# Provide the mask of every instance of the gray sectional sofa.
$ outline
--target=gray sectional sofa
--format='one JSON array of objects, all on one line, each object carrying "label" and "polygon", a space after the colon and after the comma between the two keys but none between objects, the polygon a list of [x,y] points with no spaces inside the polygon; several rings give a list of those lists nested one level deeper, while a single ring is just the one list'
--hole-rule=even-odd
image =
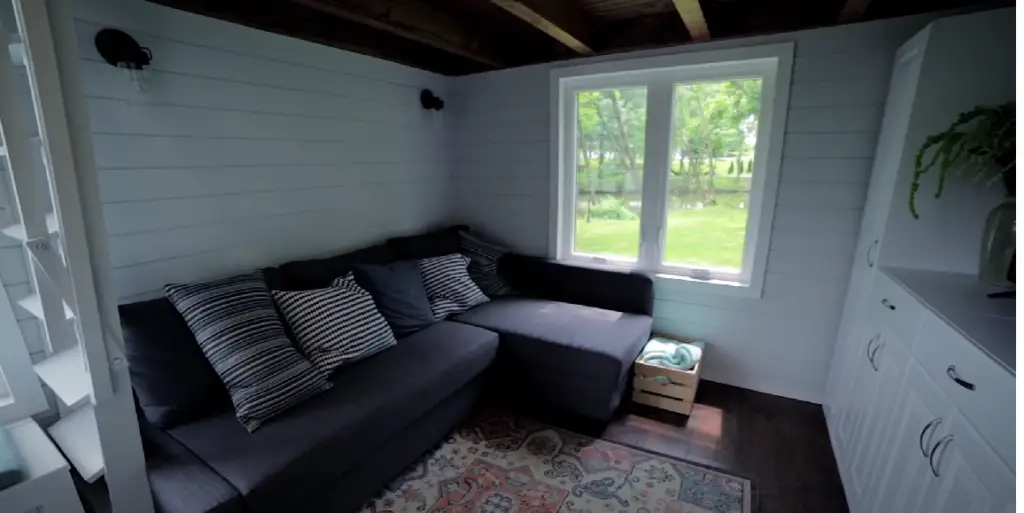
[{"label": "gray sectional sofa", "polygon": [[[341,368],[331,379],[335,387],[284,413],[250,435],[235,417],[222,386],[197,362],[198,348],[183,320],[165,298],[120,306],[145,447],[149,477],[158,510],[169,513],[319,511],[338,513],[354,510],[440,441],[466,417],[485,391],[533,402],[543,400],[543,407],[600,420],[610,419],[628,385],[632,362],[651,333],[652,281],[642,274],[592,270],[510,253],[501,260],[500,273],[520,294],[492,301],[399,340],[397,346],[368,359]],[[323,288],[353,264],[419,258],[457,251],[457,231],[465,227],[454,227],[414,237],[407,237],[338,257],[289,263],[263,271],[269,287],[283,289]]]}]

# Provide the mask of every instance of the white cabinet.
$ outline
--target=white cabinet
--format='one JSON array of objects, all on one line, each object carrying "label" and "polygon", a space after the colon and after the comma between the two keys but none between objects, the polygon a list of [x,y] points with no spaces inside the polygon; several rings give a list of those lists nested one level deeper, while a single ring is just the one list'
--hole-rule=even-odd
[{"label": "white cabinet", "polygon": [[889,430],[890,435],[885,442],[887,462],[877,481],[878,493],[854,511],[881,513],[999,513],[1012,511],[1014,498],[1014,474],[996,455],[976,431],[946,398],[939,386],[914,362],[910,367],[896,412]]},{"label": "white cabinet", "polygon": [[903,153],[904,138],[899,136],[906,131],[921,69],[921,62],[929,32],[926,28],[900,48],[896,55],[871,178],[861,223],[861,227],[842,318],[837,339],[836,352],[826,389],[826,412],[831,414],[830,410],[844,408],[836,402],[846,395],[843,389],[850,382],[852,367],[842,364],[855,358],[861,343],[860,332],[864,319],[866,303],[882,242],[882,236],[894,190],[900,158]]},{"label": "white cabinet", "polygon": [[[984,212],[956,207],[955,215],[943,215],[933,204],[919,222],[905,222],[909,184],[916,152],[926,135],[946,129],[966,105],[993,104],[1004,91],[1013,99],[1013,82],[1003,70],[990,72],[976,65],[993,52],[1003,57],[1014,40],[1012,8],[941,19],[901,46],[893,64],[892,75],[847,294],[827,384],[824,411],[848,503],[853,513],[1008,512],[1014,496],[1013,417],[1015,373],[1011,357],[993,361],[993,355],[1011,354],[1016,341],[1008,340],[1010,351],[982,350],[964,327],[937,312],[941,309],[898,278],[894,264],[921,270],[943,259],[917,256],[926,251],[939,251],[937,235],[950,234],[947,244],[977,248],[977,235],[967,241],[963,233],[980,233],[945,224]],[[958,31],[978,35],[969,45],[955,45],[948,36]],[[973,320],[986,326],[995,320],[976,315]],[[959,301],[985,301],[984,294],[963,298]],[[925,79],[941,71],[943,80]]]}]

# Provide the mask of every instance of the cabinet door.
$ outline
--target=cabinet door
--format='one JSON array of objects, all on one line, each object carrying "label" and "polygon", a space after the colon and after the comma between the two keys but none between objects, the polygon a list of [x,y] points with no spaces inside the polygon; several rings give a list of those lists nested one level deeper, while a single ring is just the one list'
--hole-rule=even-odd
[{"label": "cabinet door", "polygon": [[883,328],[870,353],[871,374],[867,377],[871,384],[863,388],[863,393],[868,394],[862,406],[863,410],[858,413],[863,419],[849,449],[845,487],[848,498],[857,512],[866,508],[856,506],[870,505],[878,491],[877,475],[883,469],[885,444],[896,409],[910,356],[907,348],[890,332]]},{"label": "cabinet door", "polygon": [[880,248],[885,222],[893,197],[900,157],[916,90],[928,30],[920,33],[905,44],[896,54],[868,191],[860,228],[857,247],[834,352],[833,361],[826,387],[825,408],[827,418],[835,417],[833,410],[842,410],[847,396],[846,387],[851,379],[852,366],[848,365],[850,356],[856,355],[865,309]]},{"label": "cabinet door", "polygon": [[929,477],[933,478],[931,484],[926,490],[923,511],[938,513],[1001,513],[1013,511],[1015,495],[1014,474],[990,448],[978,433],[958,411],[952,417],[948,434],[936,441],[929,459]]},{"label": "cabinet door", "polygon": [[880,455],[885,461],[880,467],[883,471],[878,473],[877,490],[872,497],[865,497],[862,507],[854,512],[895,513],[936,513],[922,508],[934,478],[930,470],[928,457],[935,444],[948,434],[954,408],[916,362],[910,361],[892,422],[882,431],[885,433]]},{"label": "cabinet door", "polygon": [[[835,444],[842,456],[839,459],[839,463],[844,469],[849,468],[854,443],[866,419],[867,414],[878,387],[878,383],[875,377],[874,365],[870,360],[870,355],[881,338],[881,333],[872,324],[861,327],[858,343],[850,345],[857,350],[849,356],[849,372],[848,383],[844,385],[843,393],[845,397],[840,409],[835,412],[835,424],[834,433],[836,437]],[[847,490],[848,497],[852,491]]]}]

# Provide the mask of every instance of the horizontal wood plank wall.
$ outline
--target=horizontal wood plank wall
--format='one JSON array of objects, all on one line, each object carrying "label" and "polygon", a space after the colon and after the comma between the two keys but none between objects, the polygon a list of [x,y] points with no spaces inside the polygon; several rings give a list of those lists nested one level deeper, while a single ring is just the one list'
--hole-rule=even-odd
[{"label": "horizontal wood plank wall", "polygon": [[[419,105],[419,90],[429,88],[446,98],[449,79],[429,72],[194,15],[136,0],[76,0],[76,27],[116,289],[122,303],[157,296],[165,283],[205,279],[298,259],[332,255],[380,241],[389,236],[412,233],[445,220],[450,180],[444,119],[426,113]],[[136,92],[124,73],[102,61],[92,41],[97,31],[108,26],[126,31],[154,53],[146,92]],[[0,271],[14,301],[29,292],[20,248],[0,242]],[[17,312],[35,350],[41,350],[37,327],[26,312]]]},{"label": "horizontal wood plank wall", "polygon": [[[656,285],[655,330],[706,339],[710,345],[704,371],[706,378],[769,393],[820,403],[850,269],[894,53],[897,47],[931,20],[930,16],[907,18],[705,44],[586,60],[588,62],[788,41],[797,43],[780,183],[763,295],[761,299],[677,291],[665,282]],[[550,195],[549,147],[550,143],[549,80],[550,64],[457,78],[453,86],[455,208],[452,220],[477,226],[522,251],[549,255]]]}]

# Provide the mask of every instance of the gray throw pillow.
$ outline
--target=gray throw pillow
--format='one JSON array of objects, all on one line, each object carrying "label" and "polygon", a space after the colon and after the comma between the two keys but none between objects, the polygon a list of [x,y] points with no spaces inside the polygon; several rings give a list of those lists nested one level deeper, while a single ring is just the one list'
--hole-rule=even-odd
[{"label": "gray throw pillow", "polygon": [[448,255],[422,259],[418,261],[420,270],[431,308],[437,321],[456,314],[464,312],[477,305],[488,302],[488,298],[472,280],[468,273],[469,258],[461,254],[456,253]]},{"label": "gray throw pillow", "polygon": [[337,367],[366,358],[395,345],[395,337],[385,320],[377,309],[370,294],[357,285],[350,274],[337,280],[334,287],[303,291],[272,291],[273,296],[292,331],[303,354],[324,374],[330,375]]},{"label": "gray throw pillow", "polygon": [[515,294],[514,291],[498,273],[498,267],[501,257],[510,252],[508,249],[481,236],[463,231],[459,233],[461,252],[467,256],[470,260],[468,271],[471,279],[490,298]]},{"label": "gray throw pillow", "polygon": [[353,273],[357,284],[369,292],[377,307],[397,337],[405,336],[429,326],[436,321],[423,282],[417,261],[409,260],[377,265],[357,265],[353,267]]},{"label": "gray throw pillow", "polygon": [[288,339],[261,274],[257,273],[186,285],[166,285],[164,290],[167,297],[182,315],[214,369],[227,388],[239,420],[249,432],[255,431],[261,424],[291,407],[331,387],[325,376],[299,354]]}]

